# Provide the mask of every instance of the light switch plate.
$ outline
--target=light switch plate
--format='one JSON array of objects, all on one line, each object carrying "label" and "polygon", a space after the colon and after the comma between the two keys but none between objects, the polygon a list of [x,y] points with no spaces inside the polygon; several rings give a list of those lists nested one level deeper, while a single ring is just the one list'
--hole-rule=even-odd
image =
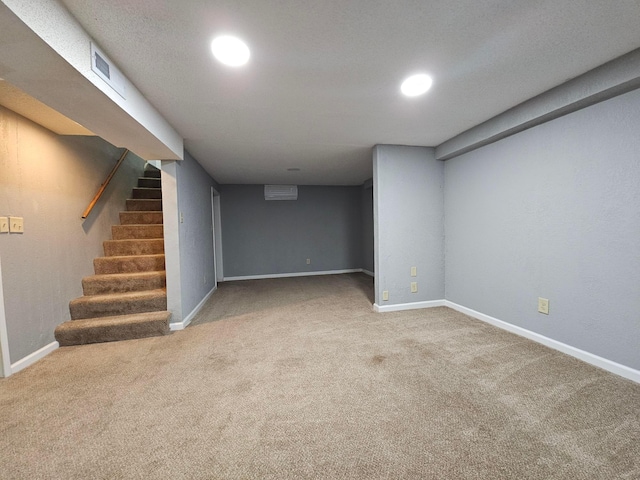
[{"label": "light switch plate", "polygon": [[417,275],[417,267],[413,266],[411,268],[411,275],[412,277],[416,277]]},{"label": "light switch plate", "polygon": [[4,217],[0,217],[0,233],[9,233],[9,224],[8,217],[2,216]]},{"label": "light switch plate", "polygon": [[549,313],[549,300],[544,298],[539,297],[538,300],[538,312],[541,313],[548,315]]},{"label": "light switch plate", "polygon": [[9,229],[10,233],[23,233],[24,231],[24,222],[22,217],[9,217]]}]

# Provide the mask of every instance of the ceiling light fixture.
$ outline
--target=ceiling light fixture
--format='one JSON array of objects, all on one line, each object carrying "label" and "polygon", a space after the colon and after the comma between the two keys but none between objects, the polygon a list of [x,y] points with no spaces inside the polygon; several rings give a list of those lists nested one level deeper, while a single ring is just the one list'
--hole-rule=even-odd
[{"label": "ceiling light fixture", "polygon": [[421,95],[427,92],[430,88],[432,84],[432,79],[429,75],[425,74],[418,74],[409,77],[402,82],[401,87],[401,91],[404,95],[412,97]]},{"label": "ceiling light fixture", "polygon": [[236,37],[225,35],[214,38],[211,44],[211,49],[213,54],[217,60],[226,65],[234,67],[242,66],[248,62],[250,55],[250,51],[247,45],[241,40]]}]

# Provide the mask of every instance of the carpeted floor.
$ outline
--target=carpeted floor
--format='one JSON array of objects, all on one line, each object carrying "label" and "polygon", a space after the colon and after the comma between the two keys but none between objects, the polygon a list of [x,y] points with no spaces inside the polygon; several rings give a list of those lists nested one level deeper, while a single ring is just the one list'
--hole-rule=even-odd
[{"label": "carpeted floor", "polygon": [[445,308],[378,314],[371,312],[372,280],[364,275],[347,275],[222,283],[191,327],[168,336],[103,344],[61,348],[32,367],[0,382],[0,479],[169,479],[192,478],[233,479],[375,478],[484,479],[640,479],[640,386],[574,359]]}]

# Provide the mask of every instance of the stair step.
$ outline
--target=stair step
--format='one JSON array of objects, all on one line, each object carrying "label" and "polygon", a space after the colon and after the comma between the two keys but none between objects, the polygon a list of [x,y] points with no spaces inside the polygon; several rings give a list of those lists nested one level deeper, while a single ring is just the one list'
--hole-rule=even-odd
[{"label": "stair step", "polygon": [[157,188],[161,188],[161,180],[160,178],[148,177],[139,177],[138,180],[138,187]]},{"label": "stair step", "polygon": [[69,303],[69,307],[72,320],[103,317],[117,315],[124,315],[154,311],[159,311],[166,310],[167,306],[166,301],[166,291],[163,289],[152,290],[85,296],[73,300]]},{"label": "stair step", "polygon": [[104,241],[103,244],[104,252],[106,257],[123,256],[134,256],[147,255],[164,254],[164,239],[124,239],[122,240],[112,240]]},{"label": "stair step", "polygon": [[166,271],[154,271],[152,272],[146,272],[115,274],[108,274],[88,276],[82,279],[83,293],[85,296],[148,290],[162,289],[166,287]]},{"label": "stair step", "polygon": [[116,225],[112,226],[112,240],[137,239],[162,239],[164,235],[163,230],[163,224],[156,225],[141,224],[137,225]]},{"label": "stair step", "polygon": [[134,187],[132,193],[132,197],[135,199],[162,199],[162,188]]},{"label": "stair step", "polygon": [[126,207],[127,211],[162,211],[162,199],[126,199]]},{"label": "stair step", "polygon": [[120,212],[120,223],[124,225],[134,224],[138,225],[143,224],[163,224],[163,215],[162,211],[132,211],[130,212]]},{"label": "stair step", "polygon": [[144,169],[144,174],[143,172],[144,177],[155,178],[160,178],[161,176],[161,170],[160,170],[155,167],[151,165],[147,164]]},{"label": "stair step", "polygon": [[159,311],[127,315],[112,316],[93,319],[75,320],[64,322],[55,329],[55,337],[61,346],[66,346],[115,341],[134,339],[170,334],[169,325],[170,311]]},{"label": "stair step", "polygon": [[150,255],[122,256],[115,256],[99,257],[94,259],[94,268],[95,274],[105,274],[128,273],[151,271],[160,271],[165,270],[165,258],[164,254],[154,254]]}]

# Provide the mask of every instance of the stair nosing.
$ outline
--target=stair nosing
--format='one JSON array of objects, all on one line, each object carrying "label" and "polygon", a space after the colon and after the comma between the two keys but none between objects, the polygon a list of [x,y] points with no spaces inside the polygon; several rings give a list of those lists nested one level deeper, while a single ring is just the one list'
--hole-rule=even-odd
[{"label": "stair nosing", "polygon": [[163,253],[161,254],[153,254],[131,255],[123,255],[109,256],[105,256],[95,257],[95,259],[129,259],[133,257],[143,257],[147,258],[152,257],[160,257],[160,256],[164,257],[166,255]]},{"label": "stair nosing", "polygon": [[125,299],[139,297],[145,299],[151,298],[166,297],[166,288],[158,289],[124,292],[119,292],[91,295],[84,295],[75,299],[71,300],[70,304],[87,303],[99,302],[103,300],[109,300],[117,298],[120,299]]}]

